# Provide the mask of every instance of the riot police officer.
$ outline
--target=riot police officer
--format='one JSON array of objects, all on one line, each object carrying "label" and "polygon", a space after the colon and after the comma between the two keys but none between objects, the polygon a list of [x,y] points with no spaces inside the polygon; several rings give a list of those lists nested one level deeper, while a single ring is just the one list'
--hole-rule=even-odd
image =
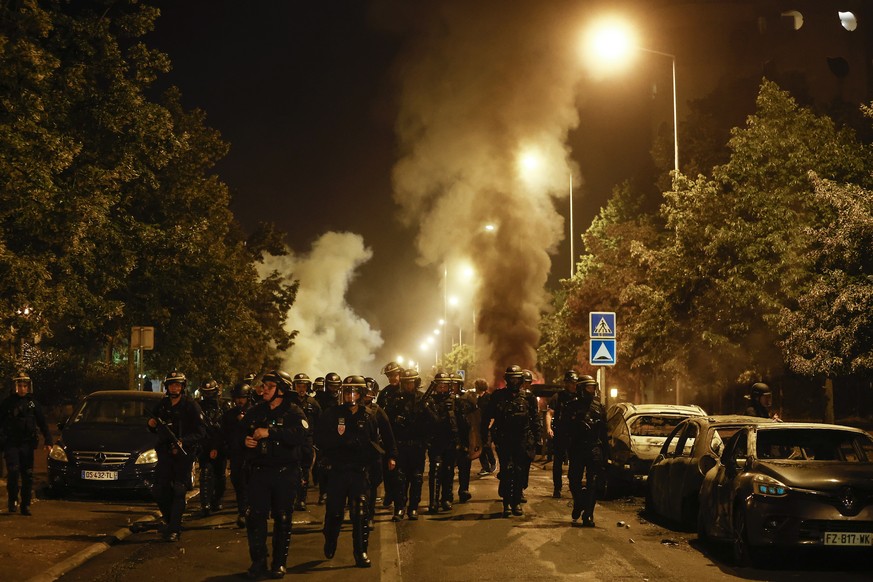
[{"label": "riot police officer", "polygon": [[458,445],[456,459],[458,482],[458,498],[460,503],[465,503],[472,497],[469,491],[469,487],[472,461],[480,455],[482,451],[479,435],[479,423],[477,401],[475,394],[464,391],[464,380],[460,375],[452,373],[450,377],[452,382],[452,391],[455,404],[455,416],[458,426]]},{"label": "riot police officer", "polygon": [[[315,397],[321,407],[322,412],[326,412],[331,407],[339,404],[339,391],[343,381],[337,373],[331,372],[324,377],[323,384],[324,389],[316,393]],[[328,472],[326,467],[322,461],[320,456],[316,461],[315,471],[319,488],[318,505],[322,505],[326,501]]]},{"label": "riot police officer", "polygon": [[508,518],[510,514],[517,516],[524,515],[520,505],[526,470],[535,453],[536,446],[541,434],[541,425],[535,401],[520,392],[523,381],[523,369],[517,365],[512,365],[506,369],[504,376],[507,388],[495,392],[489,404],[491,410],[487,415],[494,420],[491,431],[496,446],[500,469],[497,477],[500,481],[498,492],[503,501],[503,516]]},{"label": "riot police officer", "polygon": [[[525,399],[537,405],[537,413],[539,416],[539,409],[536,398],[532,391],[532,387],[533,375],[531,371],[523,368],[522,373],[523,380],[520,392]],[[526,460],[526,466],[524,470],[524,476],[520,501],[522,503],[527,503],[527,499],[524,493],[528,487],[529,482],[530,469],[537,450],[538,452],[540,444],[538,440],[535,444],[535,450],[534,455],[529,456]]]},{"label": "riot police officer", "polygon": [[[581,517],[583,527],[594,527],[594,514],[597,492],[601,482],[609,456],[607,426],[604,407],[595,395],[599,384],[590,376],[584,375],[578,379],[582,390],[580,398],[568,402],[564,411],[566,424],[569,461],[568,478],[570,490],[573,497],[573,507],[571,516],[574,523]],[[582,484],[584,474],[585,486]]]},{"label": "riot police officer", "polygon": [[434,389],[432,398],[436,415],[433,433],[428,446],[429,474],[429,496],[428,513],[435,514],[441,509],[447,511],[452,509],[451,497],[453,477],[458,444],[458,428],[454,407],[455,401],[451,389],[451,379],[448,373],[440,372],[434,378]]},{"label": "riot police officer", "polygon": [[[321,413],[321,407],[316,399],[308,394],[311,389],[312,381],[306,373],[297,373],[293,380],[294,391],[291,396],[295,396],[293,401],[305,412],[311,431],[315,434]],[[310,458],[303,461],[302,468],[302,475],[296,496],[295,511],[307,511],[306,500],[309,484],[309,479],[314,459]]]},{"label": "riot police officer", "polygon": [[272,559],[269,575],[274,578],[284,577],[290,543],[294,498],[301,476],[301,464],[305,458],[311,458],[312,437],[304,411],[291,402],[292,378],[285,371],[271,371],[262,377],[264,401],[252,408],[246,416],[248,428],[243,442],[247,452],[246,461],[249,472],[249,512],[246,523],[251,563],[247,576],[257,579],[267,576],[267,517],[271,514],[273,518]]},{"label": "riot police officer", "polygon": [[768,385],[762,382],[757,382],[750,387],[749,393],[745,398],[749,401],[749,405],[745,411],[745,415],[763,418],[772,418],[776,420],[781,420],[778,414],[771,412],[772,402],[772,391]]},{"label": "riot police officer", "polygon": [[329,468],[328,492],[324,523],[324,555],[329,559],[335,555],[339,534],[344,517],[347,500],[351,498],[351,514],[354,556],[356,567],[370,567],[371,562],[367,554],[368,547],[369,527],[367,516],[370,495],[369,470],[379,458],[378,439],[378,427],[375,419],[363,403],[366,387],[365,379],[357,374],[345,378],[342,384],[342,406],[334,406],[324,412],[317,436],[317,442]]},{"label": "riot police officer", "polygon": [[563,380],[565,389],[554,394],[550,400],[546,414],[545,422],[547,434],[552,440],[553,465],[552,469],[553,485],[553,497],[560,498],[561,494],[563,475],[563,465],[567,458],[567,434],[563,412],[568,403],[578,398],[577,389],[578,374],[573,370],[565,372]]},{"label": "riot police officer", "polygon": [[[401,369],[400,365],[393,361],[389,361],[382,369],[382,374],[386,376],[388,383],[382,390],[378,391],[375,400],[376,404],[384,409],[388,399],[392,398],[397,395],[400,389],[400,380]],[[383,464],[383,473],[385,477],[384,485],[385,493],[383,497],[383,507],[388,507],[393,503],[394,493],[398,487],[396,480],[398,473],[393,471],[387,471],[387,466]]]},{"label": "riot police officer", "polygon": [[193,399],[183,392],[187,384],[186,375],[174,370],[165,377],[163,384],[166,395],[155,407],[148,421],[149,430],[159,433],[159,442],[156,448],[158,459],[156,470],[156,481],[153,491],[160,510],[166,523],[166,528],[163,535],[165,541],[174,542],[179,541],[182,517],[185,511],[187,490],[192,486],[191,480],[193,465],[199,446],[206,436],[206,429],[201,408]]},{"label": "riot police officer", "polygon": [[365,383],[367,387],[363,403],[377,422],[378,434],[377,443],[381,452],[373,464],[370,471],[370,492],[368,516],[370,529],[375,527],[375,503],[378,487],[384,481],[393,480],[394,469],[398,455],[396,442],[390,422],[386,413],[375,401],[375,397],[378,393],[378,384],[373,378],[365,377]]},{"label": "riot police officer", "polygon": [[245,416],[252,405],[250,400],[251,386],[245,382],[240,382],[234,386],[231,391],[232,407],[223,414],[221,421],[221,433],[229,459],[231,483],[234,489],[237,506],[237,527],[244,528],[247,509],[246,481],[244,467],[244,453],[243,440],[245,436],[246,425]]},{"label": "riot police officer", "polygon": [[422,380],[415,369],[405,369],[400,374],[400,391],[386,398],[384,409],[391,423],[397,443],[398,451],[396,474],[397,487],[393,493],[394,514],[393,521],[399,521],[407,516],[411,520],[418,520],[418,509],[421,499],[426,449],[436,417],[429,394],[422,394],[418,389]]},{"label": "riot police officer", "polygon": [[48,425],[41,407],[32,397],[32,381],[26,373],[20,372],[13,378],[14,390],[0,405],[0,440],[7,469],[8,510],[11,514],[18,508],[19,492],[21,498],[20,509],[21,515],[30,516],[33,485],[34,452],[38,444],[38,431],[42,433],[46,452],[51,450],[53,442]]},{"label": "riot police officer", "polygon": [[214,381],[207,381],[200,389],[200,405],[203,415],[206,435],[199,449],[198,462],[200,470],[200,492],[201,516],[206,517],[213,511],[218,511],[223,508],[221,503],[226,487],[227,450],[224,444],[221,428],[221,422],[225,411],[221,405],[219,384]]}]

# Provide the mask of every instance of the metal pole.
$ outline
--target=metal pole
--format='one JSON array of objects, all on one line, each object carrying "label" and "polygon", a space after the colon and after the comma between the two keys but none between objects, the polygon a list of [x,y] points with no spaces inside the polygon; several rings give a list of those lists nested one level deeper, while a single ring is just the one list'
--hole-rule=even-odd
[{"label": "metal pole", "polygon": [[672,73],[673,95],[673,112],[674,144],[674,169],[678,174],[679,170],[679,161],[678,138],[678,126],[677,103],[676,72],[676,59],[674,55],[672,58]]},{"label": "metal pole", "polygon": [[570,278],[574,276],[575,266],[574,239],[573,212],[573,178],[571,173],[570,177],[569,188],[569,225],[570,247]]}]

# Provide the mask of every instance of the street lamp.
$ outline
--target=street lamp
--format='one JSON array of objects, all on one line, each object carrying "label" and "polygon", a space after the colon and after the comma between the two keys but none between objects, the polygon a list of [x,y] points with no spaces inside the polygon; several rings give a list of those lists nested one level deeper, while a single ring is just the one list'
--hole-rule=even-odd
[{"label": "street lamp", "polygon": [[617,65],[629,61],[633,51],[640,51],[670,58],[672,63],[673,130],[674,146],[674,169],[678,174],[679,168],[678,138],[677,92],[676,83],[676,56],[672,54],[642,47],[636,44],[636,40],[632,30],[623,22],[615,20],[609,20],[596,24],[591,30],[589,40],[589,48],[592,54],[606,63]]}]

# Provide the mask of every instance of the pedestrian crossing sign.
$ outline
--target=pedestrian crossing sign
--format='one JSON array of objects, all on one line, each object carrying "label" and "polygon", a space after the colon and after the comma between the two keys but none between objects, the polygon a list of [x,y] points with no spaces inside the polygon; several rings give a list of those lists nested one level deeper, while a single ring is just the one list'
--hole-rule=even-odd
[{"label": "pedestrian crossing sign", "polygon": [[590,364],[597,366],[611,366],[616,364],[616,351],[617,347],[615,339],[590,339]]},{"label": "pedestrian crossing sign", "polygon": [[590,325],[589,336],[591,339],[606,338],[616,338],[616,316],[615,312],[589,312]]}]

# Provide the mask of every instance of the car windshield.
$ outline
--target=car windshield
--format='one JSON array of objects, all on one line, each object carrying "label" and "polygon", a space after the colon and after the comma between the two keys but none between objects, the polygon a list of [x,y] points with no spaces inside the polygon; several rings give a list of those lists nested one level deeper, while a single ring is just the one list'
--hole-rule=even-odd
[{"label": "car windshield", "polygon": [[142,400],[129,400],[113,398],[111,399],[90,399],[85,401],[74,418],[73,423],[124,424],[144,424],[150,415],[150,403]]},{"label": "car windshield", "polygon": [[756,451],[758,458],[762,459],[855,462],[873,462],[873,440],[866,435],[848,431],[821,429],[792,428],[788,429],[759,431],[757,434]]},{"label": "car windshield", "polygon": [[630,427],[631,436],[668,437],[672,430],[686,417],[671,415],[639,415],[632,420]]}]

